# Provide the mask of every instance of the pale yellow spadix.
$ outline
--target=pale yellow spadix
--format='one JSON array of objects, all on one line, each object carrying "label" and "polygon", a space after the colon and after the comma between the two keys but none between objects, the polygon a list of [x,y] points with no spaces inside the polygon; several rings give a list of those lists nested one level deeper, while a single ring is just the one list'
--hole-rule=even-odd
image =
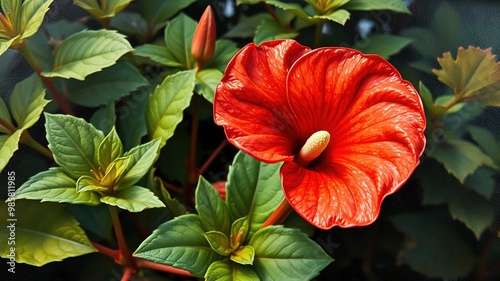
[{"label": "pale yellow spadix", "polygon": [[304,167],[306,167],[324,151],[328,145],[330,140],[330,134],[326,131],[322,130],[314,133],[309,137],[304,145],[296,156],[295,158],[295,162]]}]

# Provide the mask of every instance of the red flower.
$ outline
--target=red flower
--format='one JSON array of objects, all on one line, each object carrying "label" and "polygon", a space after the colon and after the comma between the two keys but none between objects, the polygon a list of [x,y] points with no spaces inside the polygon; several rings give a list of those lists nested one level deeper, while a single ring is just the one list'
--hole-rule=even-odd
[{"label": "red flower", "polygon": [[270,163],[285,161],[280,171],[284,193],[291,206],[306,220],[317,227],[327,229],[337,225],[344,227],[368,225],[377,218],[383,198],[395,192],[404,184],[418,164],[425,145],[424,131],[426,123],[422,103],[416,91],[408,81],[403,80],[397,70],[378,55],[365,55],[355,50],[346,48],[323,48],[311,50],[292,40],[275,40],[258,46],[251,44],[244,47],[230,62],[214,96],[214,118],[216,123],[223,126],[228,139],[233,145],[263,162]]}]

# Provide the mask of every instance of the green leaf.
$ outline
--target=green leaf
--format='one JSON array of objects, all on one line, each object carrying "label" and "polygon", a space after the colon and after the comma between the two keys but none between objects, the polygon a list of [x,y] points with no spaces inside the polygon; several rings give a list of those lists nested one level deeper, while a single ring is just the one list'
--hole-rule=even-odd
[{"label": "green leaf", "polygon": [[342,25],[345,25],[346,21],[350,18],[350,14],[347,10],[343,9],[338,9],[340,10],[336,10],[328,14],[324,15],[316,15],[311,18],[318,19],[324,19],[332,21],[338,23]]},{"label": "green leaf", "polygon": [[500,166],[500,142],[497,141],[491,131],[487,130],[487,129],[475,126],[468,126],[468,130],[471,135],[472,139],[491,157],[497,166]]},{"label": "green leaf", "polygon": [[424,196],[423,203],[433,205],[446,204],[453,218],[463,222],[475,235],[478,240],[484,231],[492,224],[494,219],[494,211],[490,202],[485,198],[467,186],[459,183],[457,179],[445,174],[444,168],[434,161],[429,161],[426,165],[419,168],[415,174],[422,182],[422,186],[424,190]]},{"label": "green leaf", "polygon": [[349,10],[359,10],[363,11],[380,10],[389,10],[391,11],[410,14],[410,12],[402,0],[351,0],[346,4],[342,8]]},{"label": "green leaf", "polygon": [[249,227],[248,217],[243,217],[234,221],[231,226],[230,239],[230,243],[233,250],[238,249],[245,241],[248,233]]},{"label": "green leaf", "polygon": [[18,35],[13,38],[9,39],[11,40],[6,41],[2,39],[0,39],[0,56],[4,54],[10,47],[13,43],[15,41],[19,39],[20,37],[20,35]]},{"label": "green leaf", "polygon": [[224,72],[229,62],[233,57],[239,50],[239,49],[236,43],[230,40],[226,40],[222,39],[223,40],[217,40],[214,54],[211,60],[207,62],[204,68],[207,69],[213,68],[217,69],[221,72]]},{"label": "green leaf", "polygon": [[165,30],[165,38],[166,46],[168,50],[178,62],[182,65],[184,69],[192,69],[195,65],[195,60],[191,53],[191,46],[192,40],[197,24],[196,22],[183,13],[181,13],[171,21],[167,26]]},{"label": "green leaf", "polygon": [[17,128],[27,129],[34,125],[39,118],[43,111],[43,109],[50,101],[45,99],[45,90],[41,81],[37,75],[33,73],[33,75],[19,83],[15,87],[12,94],[10,102],[13,117],[17,123]]},{"label": "green leaf", "polygon": [[103,133],[94,128],[91,124],[87,123],[84,119],[78,118],[68,115],[45,113],[46,119],[45,127],[47,134],[48,146],[54,156],[54,160],[63,168],[66,174],[77,180],[82,175],[92,176],[91,170],[98,171],[99,166],[97,162],[94,158],[97,152],[97,148],[104,138]]},{"label": "green leaf", "polygon": [[240,248],[236,251],[231,254],[230,259],[235,262],[244,265],[252,265],[255,257],[255,251],[253,247],[248,245],[247,245]]},{"label": "green leaf", "polygon": [[460,234],[460,230],[456,228],[448,214],[437,209],[430,210],[432,211],[406,213],[394,216],[390,219],[396,227],[408,236],[408,245],[404,245],[400,253],[406,263],[414,270],[424,274],[429,278],[449,279],[462,278],[466,277],[472,270],[477,259],[473,251],[469,242],[464,239]]},{"label": "green leaf", "polygon": [[272,5],[278,8],[289,12],[306,21],[311,21],[312,19],[306,10],[305,10],[299,5],[295,3],[288,3],[275,0],[265,0],[266,4],[271,5]]},{"label": "green leaf", "polygon": [[148,31],[148,24],[141,14],[134,12],[122,11],[111,19],[111,28],[117,30],[121,33],[130,36],[134,36],[138,38],[142,42],[147,38],[144,38]]},{"label": "green leaf", "polygon": [[22,30],[21,33],[22,34],[21,39],[25,39],[35,34],[39,29],[43,22],[45,14],[49,9],[49,7],[53,0],[30,0],[22,2],[20,24],[19,28]]},{"label": "green leaf", "polygon": [[101,131],[106,134],[110,132],[115,124],[116,123],[115,104],[114,102],[109,102],[109,103],[101,107],[97,110],[94,113],[90,119],[90,123],[97,129]]},{"label": "green leaf", "polygon": [[[12,122],[9,110],[6,105],[2,98],[0,96],[0,119],[4,120],[5,121],[11,125],[13,125]],[[10,134],[11,132],[11,131],[2,125],[0,123],[0,132]]]},{"label": "green leaf", "polygon": [[77,104],[89,107],[95,107],[108,104],[113,101],[117,101],[128,95],[133,91],[140,87],[148,84],[148,82],[132,64],[124,60],[120,60],[114,65],[101,71],[88,76],[84,81],[70,80],[66,81],[66,91],[69,93],[68,98],[73,102]]},{"label": "green leaf", "polygon": [[100,202],[110,205],[119,207],[119,208],[127,210],[131,212],[139,212],[145,209],[165,207],[165,205],[149,190],[143,187],[137,186],[132,186],[118,191],[109,196],[104,196],[100,198]]},{"label": "green leaf", "polygon": [[164,186],[162,180],[158,177],[154,176],[155,172],[155,168],[152,168],[150,174],[150,186],[153,186],[153,189],[156,194],[161,194],[160,197],[165,204],[167,209],[168,209],[170,214],[175,217],[188,213],[186,209],[176,198],[172,198],[170,194]]},{"label": "green leaf", "polygon": [[130,44],[125,38],[125,36],[118,33],[116,31],[102,30],[93,31],[89,30],[85,30],[69,36],[57,49],[55,53],[54,63],[54,67],[52,71],[46,71],[42,72],[42,76],[49,77],[74,78],[80,80],[84,80],[86,76],[99,71],[114,64],[124,54],[133,50]]},{"label": "green leaf", "polygon": [[299,34],[295,32],[291,32],[275,21],[271,19],[265,18],[261,23],[256,30],[254,39],[254,43],[258,45],[266,41],[278,39],[287,39],[296,37]]},{"label": "green leaf", "polygon": [[[50,262],[59,261],[68,258],[91,253],[96,251],[74,217],[64,209],[64,205],[53,203],[41,203],[30,201],[15,201],[15,215],[8,217],[7,203],[1,203],[0,224],[0,242],[3,245],[13,245],[8,243],[11,231],[8,227],[15,226],[15,241],[15,261],[19,263],[24,263],[36,266],[42,266]],[[0,249],[0,257],[8,259],[10,254],[10,247],[5,246]],[[13,222],[7,220],[14,218],[17,220]]]},{"label": "green leaf", "polygon": [[16,0],[2,0],[0,3],[1,3],[1,7],[5,16],[8,12],[10,14],[15,27],[19,28],[20,26],[19,19],[20,21],[21,15],[21,7],[22,1]]},{"label": "green leaf", "polygon": [[[454,138],[446,139],[446,142],[428,146],[434,149],[427,149],[426,152],[428,156],[437,160],[444,165],[447,171],[456,177],[462,184],[467,177],[476,171],[476,169],[483,165],[494,168],[496,167],[492,159],[487,155],[483,153],[479,147],[468,141]],[[434,140],[430,139],[430,143]]]},{"label": "green leaf", "polygon": [[219,259],[220,255],[213,251],[208,242],[203,235],[206,231],[202,228],[200,219],[197,215],[191,214],[177,217],[161,225],[145,240],[141,244],[135,252],[134,256],[160,263],[169,265],[186,270],[198,277],[203,277],[211,263]]},{"label": "green leaf", "polygon": [[461,100],[480,102],[492,106],[500,106],[500,63],[496,61],[496,56],[491,53],[491,48],[484,50],[475,47],[469,46],[466,51],[462,46],[458,50],[457,57],[455,61],[449,52],[443,54],[443,58],[437,58],[442,70],[432,70],[437,75],[439,80],[453,89],[457,97]]},{"label": "green leaf", "polygon": [[223,77],[223,73],[216,69],[205,69],[196,73],[196,79],[195,92],[201,94],[205,99],[211,103],[213,103],[213,98],[216,87],[222,78]]},{"label": "green leaf", "polygon": [[260,13],[248,17],[242,13],[236,25],[229,30],[223,37],[230,38],[253,38],[255,33],[256,29],[264,19],[272,19],[268,13]]},{"label": "green leaf", "polygon": [[101,185],[101,182],[95,178],[90,176],[84,176],[86,175],[79,177],[76,183],[76,191],[79,193],[86,193],[101,192],[108,191],[108,187]]},{"label": "green leaf", "polygon": [[114,126],[109,133],[98,146],[97,155],[97,159],[100,166],[105,171],[109,164],[119,157],[123,156],[123,146],[119,137],[116,131]]},{"label": "green leaf", "polygon": [[170,1],[158,0],[151,0],[141,4],[142,11],[145,17],[152,26],[158,23],[164,22],[169,19],[183,9],[187,7],[191,4],[197,0]]},{"label": "green leaf", "polygon": [[432,95],[429,89],[420,81],[419,84],[419,93],[422,99],[425,109],[425,113],[427,114],[427,118],[431,120],[435,120],[440,117],[444,116],[448,110],[446,107],[435,103],[433,99]]},{"label": "green leaf", "polygon": [[52,202],[76,204],[98,205],[100,203],[98,194],[93,192],[77,192],[76,181],[65,173],[62,168],[54,167],[46,171],[40,172],[32,177],[18,188],[16,192],[16,199],[22,199],[41,200],[41,202]]},{"label": "green leaf", "polygon": [[179,67],[183,65],[178,61],[176,59],[170,52],[166,47],[157,45],[149,44],[144,44],[146,45],[139,46],[135,49],[134,54],[138,56],[146,57],[156,62],[168,67]]},{"label": "green leaf", "polygon": [[389,57],[398,53],[412,42],[412,39],[406,38],[401,36],[385,34],[381,34],[377,35],[371,36],[361,41],[356,42],[355,46],[353,47],[367,54],[377,54],[385,58],[385,59],[389,59]]},{"label": "green leaf", "polygon": [[127,169],[123,172],[123,176],[119,184],[118,189],[123,189],[135,184],[146,174],[156,160],[159,149],[160,140],[158,138],[147,143],[138,146],[125,153],[124,157],[130,156],[130,161],[127,166]]},{"label": "green leaf", "polygon": [[102,186],[108,187],[114,190],[118,190],[117,189],[119,182],[127,171],[129,170],[129,164],[133,156],[128,156],[120,157],[113,160],[108,166],[105,171],[106,171],[104,177],[100,181]]},{"label": "green leaf", "polygon": [[145,117],[145,113],[146,105],[148,100],[149,94],[144,91],[140,91],[132,94],[117,110],[117,115],[116,128],[124,146],[124,150],[128,150],[140,144],[142,137],[146,135],[147,131]]},{"label": "green leaf", "polygon": [[97,0],[74,0],[74,4],[84,9],[95,17],[98,18],[106,18],[113,17],[127,6],[132,0],[104,0],[104,4],[101,0],[98,4]]},{"label": "green leaf", "polygon": [[246,266],[227,260],[213,262],[208,269],[205,275],[205,280],[208,281],[250,281],[261,280],[257,274],[253,268],[249,266]]},{"label": "green leaf", "polygon": [[253,236],[249,243],[255,250],[255,257],[253,267],[261,279],[268,280],[309,280],[318,275],[321,270],[334,260],[324,252],[320,246],[310,239],[303,233],[296,229],[283,228],[282,226],[270,226],[256,232]]},{"label": "green leaf", "polygon": [[198,183],[195,193],[195,198],[196,202],[195,206],[201,220],[202,225],[206,231],[216,230],[228,235],[230,230],[230,216],[228,208],[215,188],[207,181],[202,177],[200,177]]},{"label": "green leaf", "polygon": [[284,198],[281,186],[281,181],[279,171],[282,164],[266,164],[258,161],[243,152],[238,152],[233,161],[233,163],[229,170],[228,181],[226,187],[227,194],[226,197],[226,203],[232,216],[232,220],[247,216],[249,220],[249,232],[248,237],[251,237],[253,233],[257,231],[278,206]]},{"label": "green leaf", "polygon": [[214,251],[221,255],[226,256],[230,254],[232,250],[230,245],[229,240],[225,234],[219,231],[215,231],[213,230],[214,231],[209,231],[204,234],[204,236],[207,240]]},{"label": "green leaf", "polygon": [[465,185],[487,199],[490,199],[496,186],[496,180],[495,182],[496,172],[490,168],[484,167],[479,167],[475,172],[466,179]]},{"label": "green leaf", "polygon": [[102,204],[95,206],[70,204],[66,205],[66,209],[74,215],[76,219],[80,222],[82,228],[86,230],[87,233],[91,232],[101,238],[108,241],[114,241],[114,236],[112,222],[111,217],[109,213],[109,206]]},{"label": "green leaf", "polygon": [[21,130],[16,130],[13,134],[9,135],[0,135],[0,172],[3,171],[3,170],[8,163],[12,156],[13,156],[14,152],[18,150],[18,144],[23,130],[19,129]]},{"label": "green leaf", "polygon": [[196,74],[193,69],[188,71],[182,71],[166,77],[162,83],[156,87],[153,93],[149,98],[146,110],[146,120],[149,134],[152,139],[161,137],[161,147],[165,146],[166,142],[173,134],[177,125],[182,121],[183,115],[183,111],[189,106],[195,85],[195,78]]}]

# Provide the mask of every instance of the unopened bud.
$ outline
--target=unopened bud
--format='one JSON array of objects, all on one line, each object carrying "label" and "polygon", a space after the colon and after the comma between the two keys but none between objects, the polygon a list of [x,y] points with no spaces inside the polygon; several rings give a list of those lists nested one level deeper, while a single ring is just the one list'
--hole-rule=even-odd
[{"label": "unopened bud", "polygon": [[216,35],[216,27],[215,22],[214,15],[210,6],[208,6],[201,17],[193,37],[191,49],[192,56],[197,60],[200,68],[203,62],[209,61],[212,57],[215,51]]}]

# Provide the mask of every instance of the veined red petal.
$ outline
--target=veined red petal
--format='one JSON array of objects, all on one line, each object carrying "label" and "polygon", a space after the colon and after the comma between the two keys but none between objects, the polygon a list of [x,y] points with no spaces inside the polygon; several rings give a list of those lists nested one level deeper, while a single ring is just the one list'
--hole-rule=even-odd
[{"label": "veined red petal", "polygon": [[372,55],[364,55],[354,50],[342,48],[323,48],[309,52],[299,59],[290,70],[287,83],[289,105],[298,122],[295,130],[300,133],[299,138],[303,141],[316,131],[325,129],[331,134],[330,144],[312,167],[304,168],[293,162],[285,163],[281,170],[284,192],[292,207],[308,221],[319,228],[328,229],[336,225],[345,227],[366,225],[372,223],[378,215],[383,198],[399,189],[409,177],[418,164],[425,145],[424,131],[426,122],[422,104],[417,92],[408,81],[403,80],[395,69],[381,57]]},{"label": "veined red petal", "polygon": [[296,134],[291,125],[295,120],[287,105],[286,84],[286,76],[293,63],[310,49],[299,44],[292,40],[277,40],[264,43],[259,46],[252,44],[243,47],[228,65],[224,76],[218,86],[214,98],[214,115],[215,123],[224,127],[228,140],[234,145],[245,152],[262,161],[272,163],[286,160],[291,161],[294,154]]}]

